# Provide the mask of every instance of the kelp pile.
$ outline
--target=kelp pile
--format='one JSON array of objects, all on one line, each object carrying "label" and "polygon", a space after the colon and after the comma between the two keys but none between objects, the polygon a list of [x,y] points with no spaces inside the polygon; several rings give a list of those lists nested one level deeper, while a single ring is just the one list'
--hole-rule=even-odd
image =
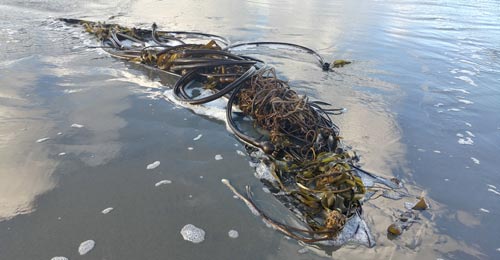
[{"label": "kelp pile", "polygon": [[[82,25],[86,31],[96,36],[102,43],[101,48],[116,57],[142,64],[152,69],[179,75],[180,79],[173,85],[173,93],[178,100],[192,104],[203,104],[223,97],[227,98],[227,123],[236,136],[250,147],[263,151],[271,166],[273,178],[265,181],[275,195],[287,198],[287,206],[295,212],[307,224],[305,228],[296,228],[277,222],[259,211],[261,215],[278,230],[293,238],[306,242],[314,242],[335,239],[344,226],[348,219],[361,213],[361,200],[365,193],[365,186],[356,173],[353,163],[357,157],[352,153],[343,149],[339,137],[339,130],[330,118],[330,114],[338,114],[340,109],[325,109],[329,104],[319,101],[313,101],[291,89],[287,83],[277,77],[274,69],[269,67],[262,61],[255,58],[233,53],[234,48],[246,45],[258,46],[267,44],[284,45],[314,55],[323,70],[330,70],[331,64],[325,63],[319,54],[309,48],[294,44],[277,42],[254,42],[231,45],[228,40],[220,36],[202,33],[177,31],[159,31],[154,23],[151,29],[126,28],[115,24],[98,23],[72,19],[60,19],[68,23]],[[239,114],[251,119],[258,136],[250,134],[237,123],[234,116]],[[252,207],[257,208],[251,199],[250,192],[245,196],[241,195],[226,180],[226,184]],[[349,63],[343,60],[332,62],[333,66],[342,66]],[[194,38],[197,42],[192,44]]]}]

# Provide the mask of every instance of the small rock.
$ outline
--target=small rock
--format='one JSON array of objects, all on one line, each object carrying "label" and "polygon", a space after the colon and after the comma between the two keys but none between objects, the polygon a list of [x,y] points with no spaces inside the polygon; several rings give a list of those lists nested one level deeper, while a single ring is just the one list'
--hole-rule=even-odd
[{"label": "small rock", "polygon": [[398,236],[402,233],[402,229],[400,225],[395,223],[394,223],[390,225],[389,226],[387,230],[388,232],[389,233],[393,235]]},{"label": "small rock", "polygon": [[421,197],[419,201],[411,208],[414,210],[426,210],[428,207],[428,205],[425,200],[424,197]]}]

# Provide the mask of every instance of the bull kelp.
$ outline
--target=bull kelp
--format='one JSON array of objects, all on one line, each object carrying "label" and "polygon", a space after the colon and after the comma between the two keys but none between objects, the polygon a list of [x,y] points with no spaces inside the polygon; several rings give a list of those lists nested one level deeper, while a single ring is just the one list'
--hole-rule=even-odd
[{"label": "bull kelp", "polygon": [[[305,227],[298,228],[274,220],[259,209],[252,199],[249,187],[245,196],[240,193],[226,180],[222,180],[230,189],[270,224],[285,235],[307,243],[335,240],[340,236],[350,219],[359,218],[362,213],[362,200],[371,197],[375,189],[371,187],[369,196],[359,172],[381,179],[356,167],[357,157],[355,153],[343,147],[338,128],[329,116],[342,113],[342,109],[330,108],[330,104],[320,101],[313,101],[293,90],[286,81],[279,78],[274,69],[261,60],[249,56],[234,54],[236,47],[269,45],[284,46],[310,54],[316,58],[321,68],[326,71],[349,64],[348,60],[338,60],[328,63],[315,51],[297,44],[280,42],[255,42],[232,44],[224,37],[205,33],[178,31],[160,31],[155,23],[150,29],[131,28],[118,25],[72,19],[60,19],[71,24],[78,24],[101,41],[101,48],[113,56],[143,65],[151,69],[180,76],[179,80],[173,85],[173,93],[176,99],[193,105],[206,103],[221,98],[227,99],[226,121],[229,127],[238,139],[246,144],[249,152],[266,162],[270,175],[262,180],[272,193],[304,222]],[[382,183],[391,188],[398,188],[396,183],[388,181]],[[249,126],[243,126],[241,118],[253,123]],[[369,241],[367,245],[373,245],[373,241]]]}]

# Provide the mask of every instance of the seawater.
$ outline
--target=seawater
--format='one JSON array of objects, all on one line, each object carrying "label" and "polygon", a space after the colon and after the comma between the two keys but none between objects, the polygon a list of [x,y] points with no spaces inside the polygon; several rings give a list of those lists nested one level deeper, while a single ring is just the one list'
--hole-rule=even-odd
[{"label": "seawater", "polygon": [[[110,259],[158,259],[171,256],[177,259],[320,259],[324,257],[362,259],[408,258],[413,259],[495,259],[499,257],[499,177],[496,157],[500,149],[500,121],[498,116],[500,92],[499,5],[496,1],[372,1],[304,2],[288,1],[102,1],[70,2],[53,0],[27,2],[2,0],[0,4],[0,117],[0,259],[50,259],[55,257],[78,258],[80,242],[90,240],[95,243],[85,256]],[[421,214],[421,220],[395,240],[386,236],[386,229],[405,202],[413,202],[414,197],[395,200],[381,198],[365,203],[363,216],[378,245],[374,248],[352,245],[335,248],[307,248],[269,228],[250,212],[219,180],[225,178],[242,191],[249,184],[260,206],[278,219],[292,223],[297,220],[272,195],[265,192],[246,156],[240,156],[244,149],[224,126],[224,102],[186,108],[172,99],[169,88],[174,80],[112,58],[97,48],[98,43],[80,29],[57,22],[56,17],[82,18],[145,27],[155,21],[162,29],[199,31],[224,35],[234,42],[262,40],[295,42],[316,49],[328,60],[340,59],[353,60],[352,64],[325,74],[308,55],[288,50],[266,49],[245,49],[240,51],[267,60],[292,87],[309,96],[347,109],[347,113],[332,118],[339,125],[345,143],[359,154],[364,168],[387,178],[400,178],[411,195],[424,196],[430,201],[431,209]],[[188,223],[206,231],[203,243],[195,244],[185,241],[179,232]],[[228,237],[228,230],[238,230],[238,239]]]}]

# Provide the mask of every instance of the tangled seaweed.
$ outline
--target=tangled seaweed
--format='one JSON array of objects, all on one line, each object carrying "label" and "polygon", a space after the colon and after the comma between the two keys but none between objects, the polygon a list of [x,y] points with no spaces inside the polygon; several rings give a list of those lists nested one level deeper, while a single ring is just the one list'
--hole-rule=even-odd
[{"label": "tangled seaweed", "polygon": [[[178,100],[192,104],[203,104],[222,97],[228,98],[227,111],[227,119],[229,127],[240,140],[252,147],[263,151],[271,164],[273,179],[267,183],[275,195],[280,194],[287,197],[289,207],[299,214],[306,224],[306,228],[297,228],[277,222],[260,211],[251,199],[250,192],[245,196],[239,193],[226,181],[226,185],[249,205],[258,210],[259,214],[278,230],[291,237],[309,243],[334,239],[342,230],[348,219],[361,213],[361,200],[367,190],[357,173],[354,164],[356,157],[352,152],[343,149],[339,140],[339,130],[328,115],[341,113],[340,109],[325,109],[330,104],[319,101],[313,101],[291,89],[287,83],[277,77],[274,69],[269,67],[262,61],[251,57],[235,54],[230,51],[238,46],[251,45],[280,44],[295,48],[315,56],[324,70],[329,70],[331,65],[324,62],[321,56],[311,49],[296,44],[275,42],[256,42],[233,45],[224,37],[202,33],[175,31],[158,31],[155,23],[150,30],[124,27],[114,24],[98,23],[73,19],[60,19],[68,23],[82,25],[86,31],[96,36],[102,43],[101,47],[113,56],[145,65],[150,68],[182,76],[173,87],[174,95]],[[252,119],[254,128],[262,135],[256,137],[244,132],[235,121],[233,107],[237,108],[244,116]],[[211,91],[209,95],[194,94],[200,87]],[[350,62],[339,60],[332,63],[334,67],[342,66]],[[189,43],[192,38],[205,41],[205,44]]]}]

